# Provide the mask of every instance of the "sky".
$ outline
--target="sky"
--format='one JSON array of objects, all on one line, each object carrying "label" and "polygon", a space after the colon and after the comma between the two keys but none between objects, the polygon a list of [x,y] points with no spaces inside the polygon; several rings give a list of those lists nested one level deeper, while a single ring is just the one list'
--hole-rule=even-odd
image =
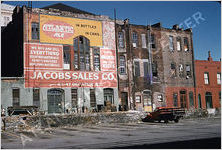
[{"label": "sky", "polygon": [[[149,24],[153,24],[161,22],[163,27],[167,28],[171,28],[175,24],[183,24],[184,29],[192,27],[193,35],[193,41],[194,53],[195,59],[202,60],[206,60],[208,56],[208,52],[210,49],[213,60],[219,61],[221,57],[221,5],[219,2],[195,1],[197,2],[192,1],[188,2],[184,1],[172,1],[170,2],[156,1],[104,1],[43,1],[32,1],[32,7],[39,8],[54,4],[60,2],[73,7],[89,12],[93,13],[97,15],[105,15],[114,18],[114,7],[116,10],[117,19],[121,19],[123,20],[127,18],[129,19],[131,24],[145,25]],[[28,5],[28,1],[4,1],[3,3],[14,5]]]}]

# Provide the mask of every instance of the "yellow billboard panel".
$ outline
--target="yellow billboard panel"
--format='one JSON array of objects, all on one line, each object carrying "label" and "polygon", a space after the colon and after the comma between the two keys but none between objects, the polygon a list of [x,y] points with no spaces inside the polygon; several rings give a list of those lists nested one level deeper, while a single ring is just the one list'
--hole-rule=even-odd
[{"label": "yellow billboard panel", "polygon": [[72,44],[73,46],[73,39],[81,35],[87,37],[90,41],[90,46],[102,46],[102,23],[98,21],[81,19],[64,17],[57,16],[41,15],[40,16],[40,42],[45,43],[49,43],[68,44]]}]

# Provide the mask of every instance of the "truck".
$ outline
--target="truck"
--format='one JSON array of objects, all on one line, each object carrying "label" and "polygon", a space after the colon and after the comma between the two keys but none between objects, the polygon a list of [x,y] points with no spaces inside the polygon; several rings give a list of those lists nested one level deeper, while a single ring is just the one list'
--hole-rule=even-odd
[{"label": "truck", "polygon": [[168,107],[157,107],[154,112],[148,113],[146,117],[141,120],[144,122],[154,122],[156,121],[161,122],[162,120],[166,123],[168,123],[170,121],[175,121],[173,122],[178,123],[179,121],[179,119],[183,117],[185,113],[185,109],[184,108]]}]

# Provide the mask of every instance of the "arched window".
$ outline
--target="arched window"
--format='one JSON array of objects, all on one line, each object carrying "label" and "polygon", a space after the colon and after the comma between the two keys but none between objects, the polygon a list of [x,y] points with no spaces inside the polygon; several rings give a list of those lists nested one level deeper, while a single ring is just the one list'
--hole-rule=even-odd
[{"label": "arched window", "polygon": [[201,97],[200,93],[199,95],[198,93],[198,107],[201,108],[202,108]]},{"label": "arched window", "polygon": [[74,39],[74,68],[75,70],[88,71],[90,70],[90,42],[86,37],[82,36],[79,36]]},{"label": "arched window", "polygon": [[211,92],[206,92],[205,96],[206,104],[206,108],[208,109],[209,108],[213,108],[212,100],[212,96]]}]

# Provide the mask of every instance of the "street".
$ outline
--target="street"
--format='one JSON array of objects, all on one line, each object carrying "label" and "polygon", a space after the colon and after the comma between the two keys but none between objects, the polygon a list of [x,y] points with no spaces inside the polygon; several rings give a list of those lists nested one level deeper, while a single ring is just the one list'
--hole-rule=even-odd
[{"label": "street", "polygon": [[50,148],[57,149],[73,149],[92,148],[96,149],[115,148],[184,148],[220,148],[221,146],[220,140],[221,136],[221,124],[220,126],[221,118],[202,118],[200,119],[182,119],[179,123],[169,122],[168,124],[164,123],[154,123],[146,122],[125,124],[121,123],[113,124],[105,124],[91,125],[68,127],[53,128],[41,130],[35,130],[27,132],[18,132],[6,131],[2,132],[2,149],[15,149],[26,148],[31,149],[38,148],[38,149],[42,148],[46,149]]}]

